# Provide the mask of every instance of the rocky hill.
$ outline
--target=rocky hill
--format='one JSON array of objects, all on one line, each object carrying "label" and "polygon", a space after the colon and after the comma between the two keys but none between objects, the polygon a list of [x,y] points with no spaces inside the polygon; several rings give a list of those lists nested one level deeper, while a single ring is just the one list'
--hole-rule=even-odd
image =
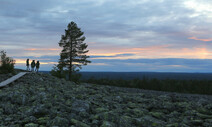
[{"label": "rocky hill", "polygon": [[46,74],[38,73],[40,74],[30,73],[8,86],[0,89],[0,126],[6,126],[17,127],[21,126],[30,127],[43,127],[47,126],[70,127],[68,126],[77,127],[124,127],[149,127],[153,126],[160,127],[179,127],[199,126],[212,127],[212,96],[197,95],[181,94],[164,92],[160,92],[144,90],[98,85],[82,83],[78,85],[71,82],[59,79]]}]

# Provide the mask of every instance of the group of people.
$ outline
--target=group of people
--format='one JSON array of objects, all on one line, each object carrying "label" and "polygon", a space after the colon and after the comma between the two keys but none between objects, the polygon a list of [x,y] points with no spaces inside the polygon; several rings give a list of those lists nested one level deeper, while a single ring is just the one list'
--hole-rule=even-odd
[{"label": "group of people", "polygon": [[[35,60],[32,60],[31,65],[31,71],[34,72],[34,71],[38,72],[38,71],[40,67],[40,62],[38,60],[35,64]],[[29,59],[27,59],[26,62],[27,69],[25,70],[30,71],[29,64]],[[35,67],[35,70],[34,69]]]}]

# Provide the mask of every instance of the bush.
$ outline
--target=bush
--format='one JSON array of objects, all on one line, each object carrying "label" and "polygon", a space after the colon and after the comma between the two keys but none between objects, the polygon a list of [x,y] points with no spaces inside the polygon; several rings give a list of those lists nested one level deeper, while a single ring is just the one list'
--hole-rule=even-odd
[{"label": "bush", "polygon": [[[69,74],[68,70],[63,70],[63,67],[58,64],[57,66],[56,64],[50,72],[51,75],[59,78],[63,78],[67,80],[69,80]],[[70,80],[76,83],[80,83],[81,74],[76,72],[73,72],[72,75],[72,80]]]},{"label": "bush", "polygon": [[0,54],[0,73],[6,74],[7,73],[13,73],[14,71],[15,60],[11,59],[13,58],[7,57],[7,56],[5,51],[1,51]]},{"label": "bush", "polygon": [[59,78],[65,78],[65,74],[61,67],[59,65],[55,65],[51,71],[50,72],[51,75]]}]

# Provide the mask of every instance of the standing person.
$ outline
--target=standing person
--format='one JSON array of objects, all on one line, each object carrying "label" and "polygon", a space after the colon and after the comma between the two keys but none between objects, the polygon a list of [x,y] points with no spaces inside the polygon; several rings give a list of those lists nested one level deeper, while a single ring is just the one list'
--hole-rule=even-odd
[{"label": "standing person", "polygon": [[34,59],[31,63],[31,70],[33,73],[35,65],[35,61]]},{"label": "standing person", "polygon": [[29,66],[29,59],[27,59],[26,62],[27,69],[25,70],[30,71]]},{"label": "standing person", "polygon": [[37,61],[36,66],[36,67],[35,71],[38,72],[40,65],[39,61]]}]

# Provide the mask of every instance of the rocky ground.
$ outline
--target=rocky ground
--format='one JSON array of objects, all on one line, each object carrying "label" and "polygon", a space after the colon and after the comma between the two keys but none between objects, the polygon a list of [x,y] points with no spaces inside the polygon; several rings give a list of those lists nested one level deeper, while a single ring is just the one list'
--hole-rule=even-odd
[{"label": "rocky ground", "polygon": [[1,82],[13,76],[15,74],[10,73],[8,74],[0,74],[0,82]]},{"label": "rocky ground", "polygon": [[3,74],[0,73],[0,82],[4,81],[9,78],[19,73],[20,72],[25,71],[20,69],[15,69],[13,73]]},{"label": "rocky ground", "polygon": [[153,126],[160,127],[192,127],[199,126],[212,127],[212,96],[196,95],[182,94],[163,92],[159,92],[144,90],[97,85],[87,84],[85,83],[78,85],[71,82],[59,79],[46,74],[38,74],[32,73],[26,75],[6,88],[0,88],[0,126],[6,126],[17,127],[21,126],[30,127],[38,127],[51,126],[66,127],[70,126],[75,127],[122,127],[149,127]]}]

